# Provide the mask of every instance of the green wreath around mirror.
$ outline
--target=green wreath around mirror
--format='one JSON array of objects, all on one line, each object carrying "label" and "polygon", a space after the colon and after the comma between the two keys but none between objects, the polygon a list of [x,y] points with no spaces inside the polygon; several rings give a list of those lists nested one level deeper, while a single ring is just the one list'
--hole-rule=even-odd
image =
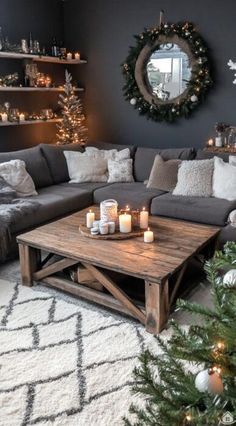
[{"label": "green wreath around mirror", "polygon": [[209,89],[213,83],[211,76],[208,53],[208,49],[205,42],[195,29],[192,23],[185,22],[176,24],[164,23],[160,24],[157,28],[150,29],[146,29],[140,34],[135,37],[136,41],[136,45],[130,48],[129,54],[126,60],[122,65],[123,72],[125,80],[125,84],[123,89],[125,97],[135,109],[137,109],[141,115],[146,115],[148,119],[156,121],[163,121],[172,122],[181,117],[188,117],[196,107],[202,103]]}]

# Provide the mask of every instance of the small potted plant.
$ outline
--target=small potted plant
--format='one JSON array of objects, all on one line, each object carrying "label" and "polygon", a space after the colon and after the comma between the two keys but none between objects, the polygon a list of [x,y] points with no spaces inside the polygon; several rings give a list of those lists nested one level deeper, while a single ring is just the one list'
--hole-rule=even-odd
[{"label": "small potted plant", "polygon": [[215,139],[215,146],[218,147],[222,147],[223,145],[223,136],[226,131],[230,126],[228,124],[220,122],[221,123],[216,123],[215,128],[217,135]]}]

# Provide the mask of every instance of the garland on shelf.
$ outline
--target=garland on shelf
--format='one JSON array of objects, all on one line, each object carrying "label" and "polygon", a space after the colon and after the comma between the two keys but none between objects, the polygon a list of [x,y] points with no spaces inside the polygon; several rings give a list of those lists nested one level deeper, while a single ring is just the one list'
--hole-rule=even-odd
[{"label": "garland on shelf", "polygon": [[[132,106],[142,115],[146,114],[148,119],[156,121],[161,121],[165,120],[169,122],[173,122],[180,117],[188,117],[191,113],[204,99],[209,88],[212,86],[213,82],[210,74],[210,70],[208,54],[208,49],[205,42],[197,31],[195,31],[193,24],[188,22],[174,24],[166,23],[162,23],[156,28],[150,29],[146,29],[140,34],[134,36],[136,40],[136,45],[130,49],[127,59],[122,65],[124,78],[126,82],[123,88],[125,98],[129,101]],[[150,103],[145,100],[141,94],[135,79],[135,67],[138,56],[146,45],[153,46],[155,51],[159,48],[155,44],[160,36],[172,37],[177,36],[187,42],[191,51],[195,64],[192,70],[191,78],[187,84],[188,91],[186,96],[177,103],[173,102],[163,103]]]}]

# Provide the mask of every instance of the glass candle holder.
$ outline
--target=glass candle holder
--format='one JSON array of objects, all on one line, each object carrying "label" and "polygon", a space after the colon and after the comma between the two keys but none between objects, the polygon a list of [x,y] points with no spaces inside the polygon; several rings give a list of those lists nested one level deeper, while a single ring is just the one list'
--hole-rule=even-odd
[{"label": "glass candle holder", "polygon": [[116,221],[117,219],[118,214],[117,212],[118,208],[118,204],[116,200],[112,199],[107,199],[109,200],[105,200],[100,203],[100,217],[101,221],[106,222]]}]

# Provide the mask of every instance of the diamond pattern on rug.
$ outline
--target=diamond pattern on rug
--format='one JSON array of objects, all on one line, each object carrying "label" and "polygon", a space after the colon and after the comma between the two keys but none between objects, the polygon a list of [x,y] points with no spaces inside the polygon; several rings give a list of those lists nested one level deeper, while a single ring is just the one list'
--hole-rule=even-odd
[{"label": "diamond pattern on rug", "polygon": [[[61,299],[60,293],[38,292],[36,288],[23,288],[19,285],[0,280],[0,318],[2,322],[0,328],[0,426],[27,426],[31,425],[44,426],[123,426],[123,416],[127,415],[130,404],[136,398],[130,391],[133,382],[132,371],[138,360],[138,355],[145,346],[157,347],[156,339],[145,331],[143,326],[136,322],[114,314],[88,303],[69,303]],[[167,331],[166,338],[171,333]]]}]

